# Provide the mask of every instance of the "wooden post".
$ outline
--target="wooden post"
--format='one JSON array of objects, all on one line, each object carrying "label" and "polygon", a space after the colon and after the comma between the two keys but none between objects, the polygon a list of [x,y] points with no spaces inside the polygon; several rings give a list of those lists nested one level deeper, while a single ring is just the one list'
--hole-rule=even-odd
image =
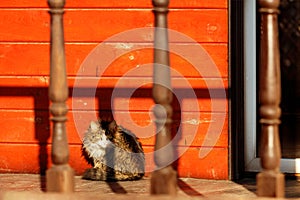
[{"label": "wooden post", "polygon": [[258,196],[269,197],[284,197],[284,175],[280,171],[280,163],[281,153],[278,126],[280,122],[281,109],[279,107],[281,95],[280,66],[278,33],[278,22],[277,18],[279,13],[278,8],[280,1],[278,0],[259,0],[261,18],[260,59],[259,81],[260,114],[261,132],[260,149],[260,153],[262,172],[257,175],[257,192]]},{"label": "wooden post", "polygon": [[63,15],[64,11],[63,8],[65,4],[65,0],[47,0],[50,8],[51,22],[51,37],[50,74],[49,97],[52,103],[50,107],[50,111],[52,115],[53,128],[52,137],[52,150],[51,155],[53,166],[46,172],[46,188],[48,192],[74,192],[74,170],[68,165],[69,155],[68,143],[67,141],[65,123],[68,110],[67,106],[65,102],[68,97],[68,89],[66,73],[64,43],[63,20]]},{"label": "wooden post", "polygon": [[157,132],[156,137],[154,157],[155,163],[158,169],[152,173],[151,180],[151,194],[165,194],[176,195],[177,185],[177,172],[172,168],[172,163],[174,160],[174,151],[171,140],[171,136],[172,114],[173,110],[171,105],[173,97],[171,89],[170,65],[169,62],[168,41],[167,18],[169,0],[153,0],[155,19],[154,53],[153,95],[154,102],[157,104],[154,109],[154,114],[156,118],[156,126]]}]

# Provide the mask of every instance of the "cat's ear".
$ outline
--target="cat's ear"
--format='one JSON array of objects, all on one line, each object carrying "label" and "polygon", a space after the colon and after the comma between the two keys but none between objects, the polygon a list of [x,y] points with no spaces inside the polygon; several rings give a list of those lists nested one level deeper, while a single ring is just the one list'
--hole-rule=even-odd
[{"label": "cat's ear", "polygon": [[93,121],[91,121],[90,126],[89,126],[91,131],[93,131],[93,132],[98,130],[99,128],[99,124],[97,122]]},{"label": "cat's ear", "polygon": [[108,130],[112,133],[118,132],[117,131],[118,127],[115,120],[113,120],[113,121],[109,123],[108,128]]},{"label": "cat's ear", "polygon": [[101,115],[100,120],[98,120],[102,122],[101,123],[109,124],[110,123],[114,121],[114,119],[113,115],[109,114],[105,114],[107,115]]}]

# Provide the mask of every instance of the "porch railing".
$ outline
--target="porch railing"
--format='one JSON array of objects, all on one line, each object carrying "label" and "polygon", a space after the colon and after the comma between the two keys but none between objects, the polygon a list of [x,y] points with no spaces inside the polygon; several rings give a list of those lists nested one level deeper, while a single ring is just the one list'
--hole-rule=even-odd
[{"label": "porch railing", "polygon": [[[153,99],[157,105],[154,110],[156,118],[156,122],[158,133],[156,134],[155,151],[161,150],[159,154],[155,154],[155,160],[158,170],[153,173],[151,181],[151,194],[170,194],[175,195],[177,186],[177,174],[172,166],[172,162],[174,155],[174,151],[171,142],[171,132],[172,114],[173,110],[171,105],[172,101],[171,80],[170,76],[169,63],[168,41],[167,18],[169,0],[153,0],[155,19],[154,65],[153,88]],[[46,176],[48,192],[74,192],[74,173],[68,164],[69,154],[65,125],[66,116],[68,109],[65,103],[68,97],[68,91],[65,60],[63,22],[63,17],[65,0],[48,0],[51,18],[51,37],[50,74],[49,97],[52,103],[50,109],[52,116],[53,127],[52,138],[52,151],[51,155],[53,166],[47,172]],[[164,113],[167,114],[165,119]]]},{"label": "porch railing", "polygon": [[260,153],[262,172],[257,175],[257,192],[258,196],[275,197],[284,197],[284,175],[280,171],[280,163],[281,155],[279,135],[278,126],[280,122],[281,109],[279,107],[281,95],[280,72],[279,46],[278,31],[278,23],[277,16],[278,18],[280,0],[259,0],[260,11],[260,53],[259,76],[259,93],[260,109],[259,107],[261,130],[260,149]]},{"label": "porch railing", "polygon": [[157,129],[154,153],[154,159],[158,170],[152,173],[151,184],[151,194],[169,194],[176,195],[177,179],[177,174],[172,165],[172,161],[174,161],[174,152],[171,140],[171,130],[173,109],[171,105],[173,97],[171,89],[171,85],[170,68],[168,46],[168,40],[167,17],[169,0],[153,0],[155,19],[154,53],[154,63],[153,86],[153,98],[156,105],[154,109],[154,114],[156,118],[156,125]]},{"label": "porch railing", "polygon": [[[280,158],[280,145],[278,128],[280,113],[279,102],[280,104],[280,77],[278,36],[277,19],[279,0],[259,0],[261,19],[261,25],[260,80],[259,88],[260,100],[261,145],[260,150],[261,163],[263,170],[257,177],[258,196],[280,197],[284,196],[284,176],[279,172]],[[154,111],[158,133],[156,134],[155,151],[164,149],[160,154],[156,154],[154,159],[157,166],[158,170],[153,172],[151,180],[151,194],[166,194],[175,195],[177,186],[177,172],[172,168],[171,161],[173,160],[174,150],[171,144],[172,102],[171,82],[169,64],[167,17],[169,0],[153,0],[155,20],[154,61],[153,90],[153,99],[157,105]],[[49,97],[52,103],[50,110],[52,114],[53,132],[52,160],[53,164],[52,168],[47,171],[47,191],[52,192],[74,192],[74,173],[68,164],[69,153],[65,127],[66,116],[68,109],[65,103],[68,96],[68,90],[65,65],[64,38],[63,25],[63,11],[65,0],[48,0],[51,17],[51,65],[50,76]],[[165,114],[167,118],[165,121]]]},{"label": "porch railing", "polygon": [[74,192],[74,172],[68,164],[69,156],[69,151],[67,139],[65,123],[68,110],[66,103],[65,103],[68,97],[68,86],[67,82],[65,58],[64,42],[63,19],[65,0],[47,0],[50,8],[51,22],[51,31],[50,70],[50,74],[49,97],[52,103],[50,107],[50,111],[52,115],[51,119],[53,124],[52,139],[52,149],[51,156],[53,165],[46,173],[46,183],[47,191],[52,192]]}]

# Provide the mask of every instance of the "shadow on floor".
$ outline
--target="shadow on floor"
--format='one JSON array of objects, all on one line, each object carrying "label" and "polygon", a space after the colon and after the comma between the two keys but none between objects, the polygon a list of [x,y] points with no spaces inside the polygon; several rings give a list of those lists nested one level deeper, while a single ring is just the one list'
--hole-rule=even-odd
[{"label": "shadow on floor", "polygon": [[[286,175],[285,184],[285,198],[300,198],[300,180],[293,176]],[[256,193],[257,188],[256,187],[256,181],[255,177],[248,177],[235,182],[241,185],[245,188],[251,192]]]},{"label": "shadow on floor", "polygon": [[202,197],[203,195],[194,189],[189,185],[187,183],[180,179],[178,179],[178,183],[177,181],[178,186],[180,189],[181,190],[186,194],[189,196],[195,196]]}]

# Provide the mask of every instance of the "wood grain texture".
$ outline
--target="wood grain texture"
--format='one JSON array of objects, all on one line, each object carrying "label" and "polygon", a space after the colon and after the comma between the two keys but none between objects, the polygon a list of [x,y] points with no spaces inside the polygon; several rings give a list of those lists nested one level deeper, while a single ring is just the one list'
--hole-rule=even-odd
[{"label": "wood grain texture", "polygon": [[[138,0],[140,1],[132,0],[121,1],[117,0],[86,0],[82,1],[66,1],[66,8],[123,8],[152,8],[151,1],[147,0]],[[227,8],[228,5],[227,0],[213,0],[213,2],[208,0],[175,0],[170,2],[170,8]],[[24,7],[28,8],[32,7],[37,8],[47,8],[47,2],[43,0],[37,0],[33,1],[29,0],[1,0],[0,7],[5,8],[24,8]]]},{"label": "wood grain texture", "polygon": [[[49,168],[51,165],[50,155],[51,145],[21,144],[4,144],[0,143],[0,152],[2,152],[0,156],[0,173],[7,172],[13,173],[20,172],[21,167],[23,173],[39,173],[41,169]],[[200,159],[198,156],[199,152],[199,148],[193,148],[187,149],[179,148],[179,151],[184,151],[178,162],[179,175],[183,177],[201,177],[209,179],[227,179],[228,175],[227,169],[228,161],[228,150],[225,148],[213,148],[209,154],[204,158]],[[81,175],[85,169],[91,167],[87,163],[82,155],[81,146],[77,145],[70,145],[70,165],[75,171],[77,175]],[[153,150],[153,147],[144,147],[146,155],[146,177],[155,168],[152,154]]]},{"label": "wood grain texture", "polygon": [[[92,111],[96,109],[108,110],[113,109],[121,111],[148,111],[154,104],[151,95],[152,77],[146,77],[141,78],[135,77],[120,78],[116,77],[98,78],[85,78],[77,79],[69,77],[69,96],[67,103],[70,110],[81,110]],[[172,82],[173,86],[174,100],[173,106],[175,111],[204,112],[228,112],[227,93],[228,88],[226,79],[211,79],[189,78],[185,79],[185,81],[180,78],[173,78]],[[23,76],[16,79],[13,77],[0,77],[0,109],[21,109],[25,110],[36,109],[48,109],[49,106],[47,85],[49,81],[49,77],[25,77]],[[75,86],[75,79],[77,81]]]},{"label": "wood grain texture", "polygon": [[[0,43],[0,67],[4,70],[0,72],[2,76],[27,75],[35,75],[44,76],[49,75],[49,44],[39,43]],[[127,45],[122,43],[111,43],[109,44],[102,44],[110,53],[103,50],[100,54],[101,56],[94,68],[84,73],[87,76],[96,76],[97,71],[97,67],[101,66],[107,68],[101,76],[122,76],[130,70],[134,70],[136,68],[153,62],[153,52],[151,44],[132,43]],[[228,48],[226,43],[218,44],[213,43],[209,44],[182,44],[174,44],[177,49],[183,47],[189,50],[188,52],[189,56],[194,55],[193,49],[200,45],[209,55],[211,59],[215,64],[222,78],[228,77]],[[66,62],[68,76],[76,76],[85,60],[88,56],[100,43],[88,44],[68,43],[66,46]],[[209,66],[205,65],[208,61],[204,60],[200,62],[202,66],[193,66],[186,58],[187,54],[181,55],[176,55],[175,53],[171,53],[171,67],[185,77],[205,77],[205,74],[199,74],[195,67],[200,67],[204,72]],[[110,65],[102,66],[102,58],[108,57],[112,57]],[[137,75],[140,76],[148,76],[152,75],[152,67],[148,67],[149,70]],[[122,56],[120,57],[115,57],[114,55],[117,50]]]},{"label": "wood grain texture", "polygon": [[[115,34],[138,28],[149,27],[153,27],[153,17],[151,9],[145,10],[130,10],[108,9],[91,9],[87,10],[68,10],[65,15],[64,26],[66,42],[100,42],[105,40]],[[180,32],[190,37],[199,42],[228,42],[228,36],[227,10],[221,9],[201,9],[197,10],[175,10],[170,12],[169,23],[169,28]],[[5,9],[0,11],[0,29],[6,31],[0,33],[0,41],[11,42],[49,42],[49,16],[46,10],[38,9],[25,9],[15,10]],[[137,35],[132,39],[135,41],[152,42],[151,37],[148,35]]]},{"label": "wood grain texture", "polygon": [[189,148],[185,154],[180,158],[179,163],[180,163],[178,167],[179,176],[182,177],[200,177],[206,179],[228,179],[228,149],[226,148],[214,148],[205,158],[201,159],[199,157],[199,149],[197,148]]},{"label": "wood grain texture", "polygon": [[[143,69],[144,65],[153,62],[152,44],[153,40],[153,32],[134,35],[130,40],[110,41],[99,59],[92,66],[82,69],[82,64],[92,50],[105,40],[114,35],[131,29],[153,27],[153,17],[151,1],[141,0],[122,1],[118,0],[86,0],[82,1],[66,1],[66,9],[64,21],[69,97],[67,103],[70,109],[68,116],[67,131],[70,144],[70,163],[79,175],[89,166],[83,158],[81,152],[81,138],[91,119],[107,114],[112,107],[117,121],[139,136],[147,153],[146,169],[150,171],[154,169],[154,163],[151,154],[153,150],[155,127],[153,123],[153,117],[149,111],[154,104],[151,98],[152,66]],[[180,176],[185,177],[220,179],[228,178],[228,65],[228,0],[174,0],[170,2],[169,27],[192,38],[195,42],[183,41],[171,35],[170,40],[172,45],[178,48],[188,47],[187,54],[177,55],[171,52],[171,67],[179,73],[173,73],[174,94],[179,96],[174,103],[174,129],[178,131],[173,142],[179,147],[178,152],[183,154],[180,159],[178,167]],[[0,125],[3,130],[0,134],[0,172],[41,173],[51,166],[50,155],[51,150],[48,91],[49,79],[49,20],[47,0],[0,0],[0,29],[5,31],[0,32]],[[201,61],[201,74],[187,58],[190,54]],[[199,158],[199,149],[213,149],[205,158]],[[112,58],[112,62],[107,66],[103,66],[102,58]],[[214,63],[218,73],[211,73],[210,60]],[[198,44],[205,50],[197,53],[194,49]],[[111,95],[115,88],[116,94],[111,102]],[[129,98],[127,94],[136,89]],[[77,97],[73,96],[75,86]],[[86,76],[80,78],[78,72]],[[203,56],[205,51],[210,57]],[[203,143],[212,140],[216,141],[211,143]],[[99,73],[105,67],[104,74]]]},{"label": "wood grain texture", "polygon": [[[140,78],[130,77],[132,78],[124,78],[120,81],[118,77],[112,77],[108,78],[85,78],[79,79],[78,87],[74,88],[74,78],[69,78],[69,83],[70,93],[67,104],[71,110],[92,111],[96,109],[108,110],[113,109],[121,111],[148,111],[153,105],[151,98],[151,88],[152,78],[148,77]],[[227,112],[228,108],[227,92],[227,80],[217,79],[205,79],[189,78],[185,81],[174,78],[172,82],[174,89],[175,100],[173,105],[175,111],[200,112]],[[0,80],[0,108],[5,109],[27,110],[34,109],[48,109],[49,103],[47,97],[49,77],[22,77],[16,79],[12,77],[1,77]],[[187,80],[189,84],[185,85]],[[117,81],[118,85],[116,86]]]},{"label": "wood grain texture", "polygon": [[[227,147],[228,143],[228,118],[225,114],[211,113],[200,113],[183,112],[182,114],[178,113],[174,113],[175,117],[173,127],[176,132],[173,143],[176,145],[183,146],[202,146],[205,139],[206,140],[213,140],[216,135],[219,135],[211,146],[218,147]],[[1,143],[43,144],[47,144],[51,143],[50,135],[51,129],[48,111],[41,111],[7,110],[0,110],[0,125],[3,130],[0,135],[0,139]],[[121,125],[135,133],[140,139],[143,145],[154,145],[155,127],[153,114],[146,112],[136,112],[138,111],[128,114],[128,112],[115,112],[114,116],[117,122]],[[96,112],[70,112],[68,115],[67,129],[68,137],[68,143],[81,145],[81,140],[90,123],[91,120],[96,120],[100,113]],[[105,114],[109,112],[103,110],[100,114]],[[219,125],[223,123],[223,127]]]}]

